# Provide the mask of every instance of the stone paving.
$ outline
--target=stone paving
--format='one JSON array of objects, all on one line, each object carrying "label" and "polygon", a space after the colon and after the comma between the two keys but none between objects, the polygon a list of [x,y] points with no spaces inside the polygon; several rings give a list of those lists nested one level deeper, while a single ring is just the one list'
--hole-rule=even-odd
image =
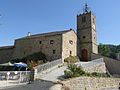
[{"label": "stone paving", "polygon": [[40,80],[38,81],[36,81],[30,84],[25,85],[21,85],[13,87],[2,88],[1,90],[49,90],[49,88],[53,86],[54,85],[56,85],[52,82]]},{"label": "stone paving", "polygon": [[[65,66],[60,67],[55,69],[48,73],[47,73],[40,77],[40,79],[44,80],[51,81],[55,82],[60,80],[61,79],[63,78],[61,76],[65,75],[64,74],[64,70],[68,69],[67,68],[66,64]],[[91,67],[89,64],[93,62],[81,62],[76,64],[83,66],[81,67],[89,67],[90,66]]]},{"label": "stone paving", "polygon": [[50,81],[56,82],[60,80],[62,78],[60,77],[64,75],[64,70],[68,69],[67,68],[67,66],[63,66],[58,68],[57,68],[54,70],[40,77],[40,79]]}]

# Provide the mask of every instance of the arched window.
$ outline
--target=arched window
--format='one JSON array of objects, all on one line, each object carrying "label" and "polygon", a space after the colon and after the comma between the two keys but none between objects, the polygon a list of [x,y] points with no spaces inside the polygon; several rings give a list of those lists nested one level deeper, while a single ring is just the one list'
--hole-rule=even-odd
[{"label": "arched window", "polygon": [[86,16],[83,16],[82,19],[82,23],[85,23],[86,21]]}]

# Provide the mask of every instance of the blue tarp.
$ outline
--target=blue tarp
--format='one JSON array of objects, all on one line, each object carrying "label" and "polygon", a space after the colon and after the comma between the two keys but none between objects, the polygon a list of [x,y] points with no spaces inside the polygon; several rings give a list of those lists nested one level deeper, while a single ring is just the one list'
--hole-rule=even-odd
[{"label": "blue tarp", "polygon": [[19,67],[27,67],[27,64],[21,62],[19,63],[15,63],[14,66]]}]

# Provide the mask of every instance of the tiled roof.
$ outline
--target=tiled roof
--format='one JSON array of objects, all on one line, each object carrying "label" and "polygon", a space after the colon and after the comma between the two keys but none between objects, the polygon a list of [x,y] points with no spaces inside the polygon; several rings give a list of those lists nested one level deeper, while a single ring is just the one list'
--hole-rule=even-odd
[{"label": "tiled roof", "polygon": [[63,34],[67,32],[72,31],[72,29],[68,30],[60,31],[58,31],[45,33],[32,35],[24,37],[17,39],[16,40],[24,39],[33,38],[39,37],[42,36],[50,36]]},{"label": "tiled roof", "polygon": [[11,49],[15,47],[13,46],[2,46],[4,47],[0,47],[0,49]]}]

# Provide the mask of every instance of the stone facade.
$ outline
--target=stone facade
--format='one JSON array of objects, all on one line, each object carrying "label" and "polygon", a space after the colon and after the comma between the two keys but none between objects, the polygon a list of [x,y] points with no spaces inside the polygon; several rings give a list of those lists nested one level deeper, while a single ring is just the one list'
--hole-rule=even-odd
[{"label": "stone facade", "polygon": [[12,57],[14,49],[14,46],[6,46],[4,47],[0,47],[0,63],[4,63],[9,62],[9,61]]},{"label": "stone facade", "polygon": [[71,56],[69,55],[73,56],[77,56],[77,37],[75,32],[73,31],[66,33],[62,35],[62,57],[63,61],[65,58]]},{"label": "stone facade", "polygon": [[38,35],[34,35],[28,36],[24,38],[22,38],[15,40],[15,46],[13,55],[13,59],[20,58],[22,58],[26,56],[40,51],[46,55],[47,59],[48,61],[49,59],[49,61],[58,59],[62,58],[63,60],[68,57],[69,57],[71,53],[72,56],[76,56],[76,50],[77,52],[76,48],[77,38],[75,32],[72,30],[66,30],[68,31],[56,32],[55,34],[55,32],[43,34]]},{"label": "stone facade", "polygon": [[79,77],[77,78],[72,79],[65,81],[63,81],[63,82],[66,87],[70,88],[70,90],[100,90],[110,88],[118,88],[120,80],[120,78],[109,78],[95,77]]},{"label": "stone facade", "polygon": [[79,40],[78,45],[78,56],[83,60],[91,60],[91,53],[96,53],[97,55],[98,51],[97,41],[96,30],[96,17],[90,12],[92,11],[84,13],[83,14],[77,15],[77,30],[78,42]]}]

